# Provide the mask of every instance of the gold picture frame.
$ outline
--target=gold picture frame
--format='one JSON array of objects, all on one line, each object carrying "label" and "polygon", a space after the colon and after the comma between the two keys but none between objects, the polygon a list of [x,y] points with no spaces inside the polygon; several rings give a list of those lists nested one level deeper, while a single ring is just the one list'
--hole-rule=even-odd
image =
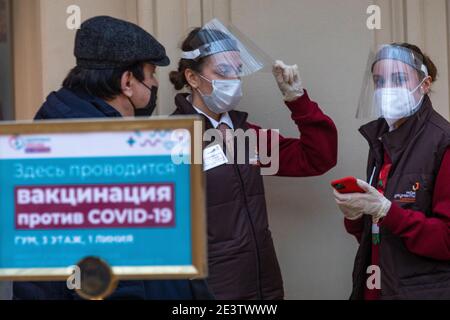
[{"label": "gold picture frame", "polygon": [[[191,156],[202,155],[202,142],[204,126],[203,119],[198,116],[178,116],[174,117],[157,117],[147,120],[123,119],[117,120],[95,119],[59,121],[51,121],[29,122],[25,121],[17,122],[6,122],[0,123],[0,135],[5,136],[41,134],[107,132],[155,130],[155,131],[166,130],[186,129],[190,132],[192,141],[191,146]],[[131,266],[117,267],[111,266],[115,277],[120,280],[202,279],[208,277],[207,254],[207,238],[205,184],[202,164],[192,163],[190,167],[191,209],[191,230],[192,266]],[[73,267],[55,268],[0,269],[0,281],[66,281],[73,273]],[[201,132],[196,132],[195,121],[201,121]]]}]

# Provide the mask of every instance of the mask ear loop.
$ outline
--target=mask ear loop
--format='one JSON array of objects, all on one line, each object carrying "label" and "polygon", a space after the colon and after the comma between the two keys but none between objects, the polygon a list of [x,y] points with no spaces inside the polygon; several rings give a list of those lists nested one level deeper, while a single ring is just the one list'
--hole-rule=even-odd
[{"label": "mask ear loop", "polygon": [[210,80],[204,76],[199,73],[198,75],[203,79],[209,82],[209,83],[213,84],[213,82],[214,81]]},{"label": "mask ear loop", "polygon": [[[421,87],[425,81],[426,79],[431,78],[429,75],[428,69],[425,64],[422,64],[421,69],[421,70],[425,75],[425,77],[419,85],[419,87]],[[424,90],[421,91],[422,97],[420,100],[418,105],[420,105],[422,102],[424,98],[428,93],[425,93]],[[417,106],[416,107],[417,109]]]},{"label": "mask ear loop", "polygon": [[153,85],[150,87],[142,81],[139,82],[146,87],[150,92],[149,111],[150,116],[153,115],[154,112],[157,106],[157,101],[158,87]]},{"label": "mask ear loop", "polygon": [[[415,114],[418,110],[422,104],[426,94],[422,92],[421,93],[421,97],[417,104],[416,104],[412,110],[413,110],[412,114]],[[421,82],[414,90],[410,91],[410,95],[413,95],[423,84],[428,77],[427,75]]]},{"label": "mask ear loop", "polygon": [[[139,81],[140,83],[150,91],[150,99],[149,106],[150,104],[149,113],[150,117],[154,112],[157,106],[156,101],[157,103],[157,99],[158,87],[154,86],[150,87],[143,82],[144,81]],[[127,97],[134,110],[134,114],[136,115],[138,111],[138,109],[131,99],[130,97]]]},{"label": "mask ear loop", "polygon": [[[127,96],[128,101],[129,101],[133,108],[134,114],[136,114],[137,109],[134,103],[132,102],[131,97]],[[132,74],[131,71],[130,73]],[[129,83],[128,84],[129,86]]]},{"label": "mask ear loop", "polygon": [[[426,79],[430,78],[427,66],[424,64],[422,64],[421,69],[422,72],[424,73],[425,77],[422,81],[420,85],[419,86],[419,87],[424,83]],[[423,92],[423,96],[424,95],[428,93]]]},{"label": "mask ear loop", "polygon": [[135,105],[132,101],[130,97],[127,96],[128,101],[129,101],[133,108],[134,112],[135,115],[137,111],[137,109]]},{"label": "mask ear loop", "polygon": [[[426,76],[419,84],[416,88],[411,91],[410,90],[410,94],[414,94],[420,87],[421,89],[421,87],[425,81],[425,80],[429,78],[429,76]],[[423,96],[424,95],[426,94],[421,92]]]},{"label": "mask ear loop", "polygon": [[[214,90],[214,82],[211,80],[210,80],[204,76],[199,73],[198,72],[199,77],[200,77],[211,84],[213,88],[213,92]],[[196,88],[196,89],[200,94],[202,97],[206,96],[210,96],[208,95],[203,94],[203,92],[199,89],[201,88]]]}]

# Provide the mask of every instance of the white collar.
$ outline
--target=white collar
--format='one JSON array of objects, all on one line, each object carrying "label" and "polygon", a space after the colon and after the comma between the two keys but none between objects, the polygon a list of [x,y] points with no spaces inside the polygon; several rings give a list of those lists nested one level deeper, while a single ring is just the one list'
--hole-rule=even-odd
[{"label": "white collar", "polygon": [[[218,121],[212,118],[205,113],[201,110],[192,104],[193,108],[197,111],[197,113],[201,114],[207,117],[213,127],[213,128],[217,129],[220,124],[223,123],[227,125],[230,129],[234,129],[234,126],[231,118],[228,112],[222,114],[220,121]],[[191,96],[188,96],[187,100],[190,102],[191,102],[192,98]]]}]

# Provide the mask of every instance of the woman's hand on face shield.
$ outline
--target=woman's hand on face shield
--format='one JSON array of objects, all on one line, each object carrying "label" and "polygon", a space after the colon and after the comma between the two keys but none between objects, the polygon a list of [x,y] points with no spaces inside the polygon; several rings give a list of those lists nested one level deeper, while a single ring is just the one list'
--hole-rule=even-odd
[{"label": "woman's hand on face shield", "polygon": [[336,203],[347,219],[352,220],[357,220],[364,214],[372,216],[374,222],[377,222],[387,215],[391,207],[392,203],[376,189],[364,181],[358,179],[358,186],[367,192],[361,193],[341,194],[334,190],[334,194]]},{"label": "woman's hand on face shield", "polygon": [[304,95],[304,88],[303,88],[297,65],[293,65],[289,66],[282,61],[277,60],[273,67],[273,72],[274,76],[283,95],[286,102],[290,102],[294,101]]}]

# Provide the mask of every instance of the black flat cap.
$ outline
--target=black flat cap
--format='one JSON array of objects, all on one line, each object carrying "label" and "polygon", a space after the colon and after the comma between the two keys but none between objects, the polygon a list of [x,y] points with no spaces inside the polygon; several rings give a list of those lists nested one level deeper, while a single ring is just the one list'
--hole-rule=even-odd
[{"label": "black flat cap", "polygon": [[82,24],[76,35],[74,54],[77,59],[77,66],[88,69],[108,69],[126,67],[139,62],[147,62],[159,66],[169,66],[170,60],[166,54],[164,46],[145,30],[138,26],[132,23],[107,16],[98,16],[87,20]]}]

